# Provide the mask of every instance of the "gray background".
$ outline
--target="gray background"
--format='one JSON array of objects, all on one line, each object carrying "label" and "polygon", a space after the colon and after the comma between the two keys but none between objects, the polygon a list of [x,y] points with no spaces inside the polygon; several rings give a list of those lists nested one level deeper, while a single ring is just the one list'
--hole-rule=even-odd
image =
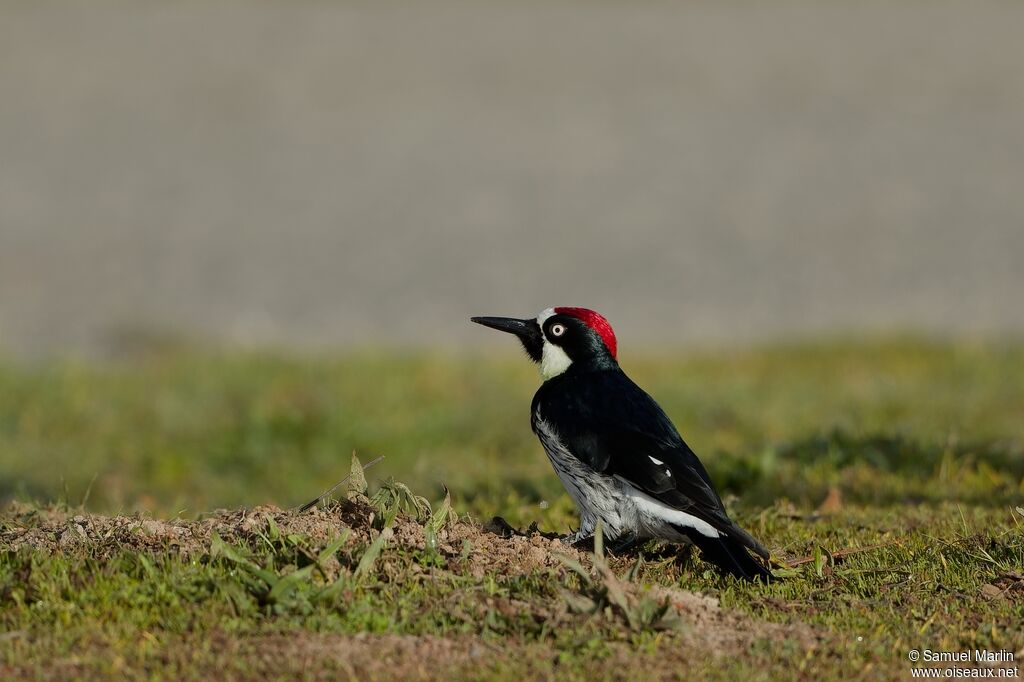
[{"label": "gray background", "polygon": [[599,308],[615,323],[621,340],[639,343],[744,343],[791,335],[908,330],[966,335],[1020,333],[1024,322],[1024,3],[982,1],[612,2],[322,2],[0,2],[0,344],[9,354],[103,352],[135,329],[251,344],[492,344],[506,342],[467,323],[469,314],[529,314],[554,303]]}]

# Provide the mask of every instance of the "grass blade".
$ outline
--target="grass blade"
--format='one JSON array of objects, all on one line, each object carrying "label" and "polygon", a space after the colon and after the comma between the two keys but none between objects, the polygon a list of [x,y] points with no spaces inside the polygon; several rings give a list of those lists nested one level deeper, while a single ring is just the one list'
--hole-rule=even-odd
[{"label": "grass blade", "polygon": [[360,561],[353,575],[358,578],[364,576],[370,571],[388,539],[393,535],[393,531],[390,526],[386,526],[369,546]]},{"label": "grass blade", "polygon": [[351,530],[346,528],[340,535],[329,543],[319,554],[317,560],[317,564],[322,564],[334,555],[341,547],[345,545],[350,535]]}]

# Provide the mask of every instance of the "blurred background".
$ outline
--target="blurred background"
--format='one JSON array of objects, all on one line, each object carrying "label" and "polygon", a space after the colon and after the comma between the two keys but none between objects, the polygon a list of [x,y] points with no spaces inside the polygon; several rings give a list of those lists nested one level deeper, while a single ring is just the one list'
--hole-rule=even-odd
[{"label": "blurred background", "polygon": [[[468,323],[470,314],[531,315],[552,304],[598,308],[615,324],[626,361],[632,350],[745,348],[768,342],[899,335],[956,340],[1016,338],[1024,328],[1024,5],[1014,2],[786,0],[767,2],[468,1],[96,2],[0,2],[0,347],[7,360],[3,492],[53,496],[55,460],[78,492],[96,475],[100,504],[127,504],[151,494],[120,479],[149,480],[158,504],[172,504],[190,485],[203,504],[248,503],[253,490],[280,503],[330,480],[352,447],[397,449],[395,470],[434,480],[464,469],[443,464],[450,452],[429,439],[393,442],[398,408],[437,429],[449,417],[474,430],[481,412],[424,413],[460,366],[408,358],[424,349],[447,356],[477,348],[511,357],[448,394],[452,405],[488,405],[482,394],[508,390],[516,422],[495,402],[490,417],[511,422],[481,450],[447,433],[444,447],[476,452],[479,481],[504,475],[503,461],[538,454],[524,423],[534,377],[508,339]],[[162,344],[344,354],[327,384],[319,361],[202,358],[152,363],[129,377],[88,363],[125,357]],[[224,477],[259,460],[267,486],[206,490],[190,457],[221,462]],[[798,434],[761,427],[731,442],[719,422],[683,411],[707,441],[736,451]],[[352,376],[362,377],[350,400],[379,404],[386,421],[355,420],[335,396]],[[390,370],[403,362],[422,390],[420,403],[388,403],[382,385],[405,397],[415,392]],[[284,446],[247,442],[262,415],[284,432]],[[846,410],[813,416],[805,427],[864,426]],[[282,492],[278,466],[303,466],[307,478]],[[707,384],[697,383],[679,409],[706,407]],[[950,403],[938,439],[944,441],[966,410]],[[773,395],[724,387],[723,404]],[[209,454],[210,438],[227,428],[242,435]],[[721,385],[735,375],[728,359],[706,379]],[[140,443],[125,444],[142,422],[156,429]],[[809,384],[835,376],[828,365],[807,374]],[[334,424],[318,431],[309,413]],[[881,371],[866,365],[850,381]],[[921,348],[901,346],[910,362]],[[875,427],[893,424],[883,410]],[[988,435],[1007,435],[1002,421]]]},{"label": "blurred background", "polygon": [[470,314],[528,315],[555,303],[598,308],[615,323],[624,343],[736,342],[841,330],[919,330],[959,335],[1024,329],[1024,40],[1024,6],[1014,2],[581,2],[5,2],[0,5],[0,328],[3,347],[16,354],[104,352],[126,334],[145,330],[260,345],[497,344],[499,340],[465,322]]}]

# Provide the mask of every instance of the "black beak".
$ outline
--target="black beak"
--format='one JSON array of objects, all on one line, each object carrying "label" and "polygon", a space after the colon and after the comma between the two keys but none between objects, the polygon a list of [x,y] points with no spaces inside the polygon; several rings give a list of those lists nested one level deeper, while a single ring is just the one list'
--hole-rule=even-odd
[{"label": "black beak", "polygon": [[498,317],[471,317],[471,321],[481,325],[520,336],[527,334],[531,331],[531,325],[535,325],[535,320]]},{"label": "black beak", "polygon": [[522,319],[499,317],[472,317],[470,321],[501,331],[514,334],[519,338],[528,354],[535,362],[539,362],[542,354],[543,340],[540,328],[535,319]]}]

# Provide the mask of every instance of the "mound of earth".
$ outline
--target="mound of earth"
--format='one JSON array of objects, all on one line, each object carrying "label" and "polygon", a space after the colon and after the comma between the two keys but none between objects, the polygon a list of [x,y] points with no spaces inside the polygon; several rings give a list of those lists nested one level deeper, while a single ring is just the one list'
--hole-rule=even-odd
[{"label": "mound of earth", "polygon": [[[107,516],[37,508],[13,502],[0,522],[0,547],[15,550],[26,548],[46,553],[84,552],[91,556],[103,558],[124,550],[151,553],[175,553],[186,559],[208,554],[214,533],[231,545],[257,546],[271,519],[283,536],[297,535],[324,545],[347,530],[350,544],[369,543],[380,532],[374,528],[376,510],[362,502],[342,501],[300,512],[269,506],[209,512],[196,520],[177,519],[161,520],[136,514],[129,516]],[[555,553],[567,555],[576,560],[585,560],[585,555],[558,540],[536,532],[528,534],[515,531],[501,521],[482,526],[463,520],[455,520],[437,532],[437,550],[445,557],[459,557],[464,571],[478,578],[490,573],[524,573],[543,568],[557,568],[563,565]],[[413,519],[399,515],[392,528],[392,544],[404,549],[424,550],[426,542],[424,526]]]},{"label": "mound of earth", "polygon": [[[592,554],[578,550],[540,532],[518,532],[499,520],[483,525],[457,518],[436,533],[436,550],[444,558],[446,570],[483,580],[486,576],[534,574],[558,580],[576,565],[593,572],[595,581],[628,602],[653,598],[669,605],[668,615],[674,621],[670,636],[678,640],[666,659],[660,652],[656,668],[679,666],[696,656],[739,654],[757,641],[788,642],[808,650],[819,645],[823,636],[808,627],[759,622],[743,612],[722,608],[716,598],[671,587],[638,585],[618,577],[628,570],[630,559],[610,558],[610,566],[595,565]],[[382,532],[375,528],[376,511],[364,502],[342,501],[300,513],[271,506],[211,512],[195,520],[177,519],[163,520],[140,516],[106,516],[12,504],[0,518],[0,551],[31,551],[105,558],[125,551],[155,554],[173,554],[188,560],[209,554],[214,535],[235,546],[258,547],[272,522],[282,536],[299,535],[322,547],[347,530],[349,543],[369,544]],[[299,632],[258,638],[260,642],[237,642],[231,645],[265,652],[284,650],[335,661],[342,672],[364,676],[402,669],[414,678],[430,670],[432,660],[471,665],[480,654],[495,648],[474,635],[449,638],[418,636],[349,636]],[[400,515],[389,531],[388,550],[425,550],[427,539],[423,524]],[[569,597],[549,604],[503,604],[503,608],[526,608],[554,624],[571,625]],[[542,642],[521,642],[502,648],[506,657],[517,647],[529,647],[534,655],[558,655]],[[267,655],[268,674],[284,674],[286,670],[272,667],[284,659]],[[634,655],[627,644],[621,643],[623,657]]]}]

